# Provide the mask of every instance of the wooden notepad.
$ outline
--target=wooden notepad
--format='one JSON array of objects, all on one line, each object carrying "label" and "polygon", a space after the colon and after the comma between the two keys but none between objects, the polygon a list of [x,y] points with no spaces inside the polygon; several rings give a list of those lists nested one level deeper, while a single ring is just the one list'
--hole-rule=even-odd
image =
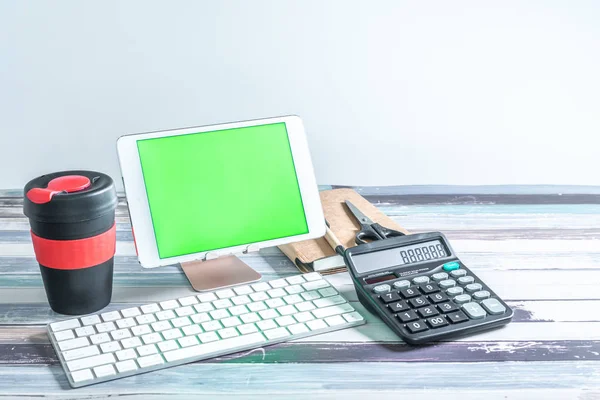
[{"label": "wooden notepad", "polygon": [[[332,231],[346,248],[355,246],[355,236],[359,229],[358,223],[345,204],[346,199],[350,201],[373,221],[385,227],[403,232],[407,234],[410,233],[400,226],[374,206],[367,200],[355,191],[351,189],[335,189],[320,192],[320,196],[325,217]],[[317,271],[325,274],[339,272],[345,270],[345,265],[342,257],[336,254],[335,252],[324,238],[319,238],[279,246],[282,252],[303,272]]]}]

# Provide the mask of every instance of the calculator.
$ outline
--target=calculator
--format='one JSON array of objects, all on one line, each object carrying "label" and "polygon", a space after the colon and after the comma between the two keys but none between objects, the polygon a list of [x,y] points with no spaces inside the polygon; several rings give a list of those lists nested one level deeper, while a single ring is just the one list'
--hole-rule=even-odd
[{"label": "calculator", "polygon": [[348,248],[345,253],[345,259],[360,301],[367,309],[382,319],[393,331],[410,344],[418,344],[459,335],[464,335],[504,325],[510,322],[514,311],[484,282],[458,259],[444,235],[439,232],[429,232],[390,238]]}]

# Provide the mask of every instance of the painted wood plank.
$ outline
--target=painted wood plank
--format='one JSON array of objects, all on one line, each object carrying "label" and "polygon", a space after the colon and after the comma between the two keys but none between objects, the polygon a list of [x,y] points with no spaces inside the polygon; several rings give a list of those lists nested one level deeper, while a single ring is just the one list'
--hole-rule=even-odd
[{"label": "painted wood plank", "polygon": [[[322,364],[271,364],[195,363],[74,390],[70,390],[61,368],[57,365],[46,366],[0,366],[0,387],[5,395],[25,392],[29,395],[67,394],[71,396],[100,395],[166,394],[171,393],[219,395],[223,394],[275,396],[291,394],[311,399],[313,394],[328,393],[342,399],[346,393],[360,393],[368,397],[381,391],[402,393],[406,390],[442,390],[448,393],[459,393],[483,388],[499,390],[536,389],[585,389],[598,391],[599,387],[600,362],[566,362],[544,362],[462,363],[344,363]],[[36,382],[35,387],[29,387],[25,390],[15,382]],[[531,371],[536,371],[535,380],[531,375]]]}]

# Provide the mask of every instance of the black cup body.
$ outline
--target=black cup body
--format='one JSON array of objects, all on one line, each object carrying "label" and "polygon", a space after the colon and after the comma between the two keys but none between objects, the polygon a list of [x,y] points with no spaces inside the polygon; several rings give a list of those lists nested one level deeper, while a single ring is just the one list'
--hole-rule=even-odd
[{"label": "black cup body", "polygon": [[[50,307],[59,314],[78,315],[96,312],[110,303],[112,292],[114,253],[116,242],[115,213],[117,198],[113,180],[107,175],[91,171],[66,171],[39,177],[29,182],[25,187],[24,212],[29,218],[33,243]],[[70,193],[60,193],[53,196],[50,201],[41,204],[31,201],[27,195],[32,188],[45,188],[51,180],[65,176],[84,176],[89,178],[90,186],[85,189]]]}]

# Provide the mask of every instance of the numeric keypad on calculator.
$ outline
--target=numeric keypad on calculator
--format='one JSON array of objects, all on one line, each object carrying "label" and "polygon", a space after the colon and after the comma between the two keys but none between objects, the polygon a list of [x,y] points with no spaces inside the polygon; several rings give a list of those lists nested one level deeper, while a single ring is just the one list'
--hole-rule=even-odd
[{"label": "numeric keypad on calculator", "polygon": [[471,320],[480,320],[487,315],[491,316],[503,314],[508,310],[495,298],[491,297],[490,292],[466,270],[457,267],[457,263],[451,263],[453,268],[444,268],[447,272],[438,272],[431,275],[424,275],[416,277],[411,280],[399,280],[390,285],[386,284],[374,287],[373,291],[383,307],[397,318],[399,324],[403,325],[412,334],[433,330],[451,325],[462,324]]}]

